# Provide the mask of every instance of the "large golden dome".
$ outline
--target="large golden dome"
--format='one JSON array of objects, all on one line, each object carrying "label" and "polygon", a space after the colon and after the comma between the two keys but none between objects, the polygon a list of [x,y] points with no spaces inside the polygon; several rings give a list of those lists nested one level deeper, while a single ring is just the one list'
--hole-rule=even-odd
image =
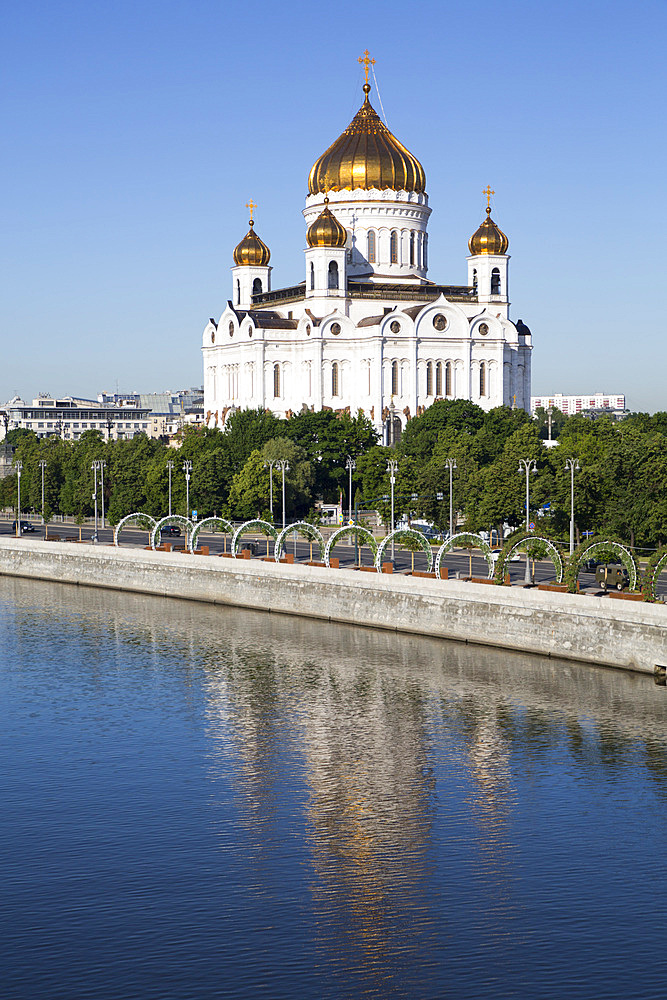
[{"label": "large golden dome", "polygon": [[509,243],[508,238],[491,218],[491,208],[487,206],[486,211],[487,217],[469,240],[470,255],[506,255]]},{"label": "large golden dome", "polygon": [[306,236],[307,243],[311,247],[318,247],[341,248],[345,247],[347,240],[347,231],[328,208],[329,199],[325,196],[325,209],[309,227]]},{"label": "large golden dome", "polygon": [[250,227],[248,232],[234,250],[233,257],[236,265],[259,266],[268,266],[270,259],[270,250],[254,231],[254,222],[251,217],[249,224]]},{"label": "large golden dome", "polygon": [[366,83],[363,88],[365,95],[364,103],[342,135],[326,150],[313,166],[310,172],[308,184],[310,194],[324,193],[330,190],[358,189],[401,190],[421,193],[425,192],[425,172],[418,160],[398,141],[384,124],[369,102],[370,85]]}]

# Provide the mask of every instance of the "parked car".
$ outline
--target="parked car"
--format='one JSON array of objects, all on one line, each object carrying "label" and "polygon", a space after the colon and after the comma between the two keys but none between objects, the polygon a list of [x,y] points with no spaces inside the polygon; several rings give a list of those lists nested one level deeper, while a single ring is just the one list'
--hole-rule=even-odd
[{"label": "parked car", "polygon": [[[28,521],[20,521],[20,531],[22,534],[27,533],[34,533],[35,529],[34,525]],[[17,523],[15,520],[12,525],[12,531],[16,534],[17,527]]]},{"label": "parked car", "polygon": [[599,564],[595,571],[595,578],[601,590],[605,591],[614,586],[619,592],[629,586],[629,575],[623,564]]},{"label": "parked car", "polygon": [[169,537],[170,536],[181,536],[181,530],[180,526],[176,525],[163,525],[160,529],[160,535]]}]

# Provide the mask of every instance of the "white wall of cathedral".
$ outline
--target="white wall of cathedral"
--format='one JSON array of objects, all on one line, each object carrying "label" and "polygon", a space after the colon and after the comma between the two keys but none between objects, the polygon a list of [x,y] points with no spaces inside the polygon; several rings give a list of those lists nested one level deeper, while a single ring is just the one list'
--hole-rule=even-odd
[{"label": "white wall of cathedral", "polygon": [[[427,223],[431,212],[426,194],[400,191],[356,191],[328,191],[330,209],[348,232],[348,273],[350,277],[363,276],[398,279],[414,277],[425,278],[428,270],[428,244]],[[308,195],[303,214],[308,227],[324,209],[324,196]]]}]

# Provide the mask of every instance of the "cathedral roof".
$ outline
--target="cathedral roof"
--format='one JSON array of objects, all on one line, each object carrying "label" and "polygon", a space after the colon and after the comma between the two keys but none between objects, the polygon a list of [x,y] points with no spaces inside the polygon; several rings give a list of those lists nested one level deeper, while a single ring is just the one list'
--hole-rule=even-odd
[{"label": "cathedral roof", "polygon": [[258,266],[268,266],[270,259],[270,250],[254,231],[254,222],[252,217],[249,222],[250,227],[248,232],[234,250],[233,255],[234,261],[236,265]]},{"label": "cathedral roof", "polygon": [[487,206],[486,211],[487,217],[469,240],[470,255],[506,255],[509,243],[508,238],[491,218],[491,208]]},{"label": "cathedral roof", "polygon": [[366,82],[363,88],[365,96],[364,103],[344,132],[320,157],[311,169],[308,184],[310,194],[323,193],[330,190],[359,189],[388,189],[424,193],[426,180],[424,169],[420,163],[387,128],[369,102],[370,85]]},{"label": "cathedral roof", "polygon": [[315,221],[309,226],[306,236],[307,242],[310,247],[328,247],[341,248],[345,247],[347,240],[347,231],[328,208],[329,197],[325,197],[325,208]]}]

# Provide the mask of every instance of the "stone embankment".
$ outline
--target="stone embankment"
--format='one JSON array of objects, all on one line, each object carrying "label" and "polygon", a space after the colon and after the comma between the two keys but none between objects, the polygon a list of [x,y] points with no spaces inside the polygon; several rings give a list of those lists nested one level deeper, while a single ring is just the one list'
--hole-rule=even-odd
[{"label": "stone embankment", "polygon": [[244,607],[481,644],[649,673],[667,665],[667,608],[663,605],[615,601],[604,598],[420,578],[240,559],[204,558],[185,554],[17,539],[0,539],[0,574]]}]

